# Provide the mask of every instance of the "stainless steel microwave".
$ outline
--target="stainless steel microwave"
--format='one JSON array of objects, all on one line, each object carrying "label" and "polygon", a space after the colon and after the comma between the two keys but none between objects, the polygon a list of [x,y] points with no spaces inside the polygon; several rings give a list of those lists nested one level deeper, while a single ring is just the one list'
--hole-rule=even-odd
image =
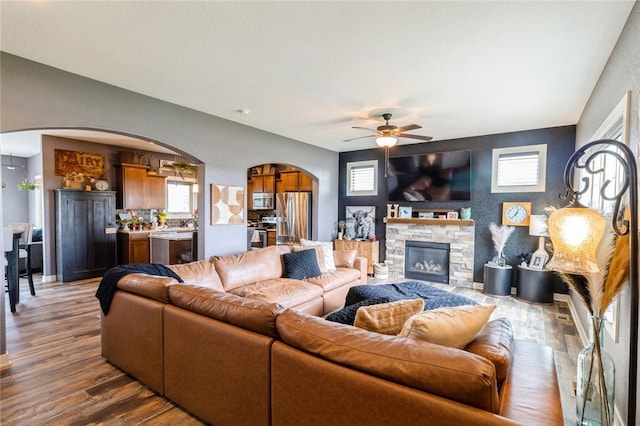
[{"label": "stainless steel microwave", "polygon": [[264,209],[273,210],[274,208],[274,193],[254,193],[252,203],[253,201],[253,209],[256,210],[266,210]]}]

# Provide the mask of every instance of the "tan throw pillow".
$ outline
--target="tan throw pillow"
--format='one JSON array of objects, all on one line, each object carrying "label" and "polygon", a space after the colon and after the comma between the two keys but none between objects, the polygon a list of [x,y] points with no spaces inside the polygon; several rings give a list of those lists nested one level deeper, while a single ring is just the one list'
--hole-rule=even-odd
[{"label": "tan throw pillow", "polygon": [[292,245],[292,251],[295,252],[306,250],[315,250],[319,268],[322,273],[326,273],[327,270],[324,259],[324,251],[321,246],[311,246],[313,247],[298,245]]},{"label": "tan throw pillow", "polygon": [[357,255],[357,250],[334,250],[334,259],[336,267],[340,267],[353,268],[354,262]]},{"label": "tan throw pillow", "polygon": [[441,345],[462,349],[470,343],[487,322],[495,309],[496,305],[476,305],[470,306],[446,307],[425,311],[409,318],[398,335],[418,340],[422,340]]},{"label": "tan throw pillow", "polygon": [[423,299],[410,299],[360,307],[357,311],[353,326],[383,334],[396,335],[400,332],[404,324],[409,318],[423,310],[425,303]]},{"label": "tan throw pillow", "polygon": [[314,247],[321,246],[324,257],[324,264],[327,270],[328,271],[332,271],[336,269],[336,268],[333,256],[333,242],[324,242],[301,239],[301,245],[308,247]]}]

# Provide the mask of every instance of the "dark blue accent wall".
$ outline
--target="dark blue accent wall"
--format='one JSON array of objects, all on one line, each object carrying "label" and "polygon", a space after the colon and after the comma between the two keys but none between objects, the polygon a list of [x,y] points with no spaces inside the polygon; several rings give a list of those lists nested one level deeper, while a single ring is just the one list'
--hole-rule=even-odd
[{"label": "dark blue accent wall", "polygon": [[[523,201],[530,201],[532,206],[532,214],[543,214],[546,206],[560,207],[565,204],[557,197],[564,190],[563,177],[564,165],[574,150],[576,126],[557,127],[423,143],[397,146],[390,149],[390,157],[422,153],[462,150],[471,150],[472,182],[471,201],[423,202],[400,203],[414,208],[445,209],[459,210],[463,207],[471,207],[472,218],[475,222],[475,239],[474,282],[483,282],[483,265],[495,255],[490,233],[488,227],[491,222],[501,225],[502,202]],[[386,180],[384,174],[384,150],[379,148],[347,152],[341,153],[339,159],[339,220],[345,220],[345,206],[376,206],[376,234],[380,240],[380,259],[385,260],[385,225],[382,220],[386,213],[388,200]],[[547,144],[546,192],[508,193],[491,193],[492,149],[541,144]],[[351,161],[379,160],[378,196],[364,197],[346,197],[346,164]],[[508,261],[514,268],[512,279],[514,287],[520,252],[533,252],[537,247],[539,238],[528,235],[529,227],[517,227],[505,246],[505,253]],[[566,293],[566,287],[557,279],[556,292]]]}]

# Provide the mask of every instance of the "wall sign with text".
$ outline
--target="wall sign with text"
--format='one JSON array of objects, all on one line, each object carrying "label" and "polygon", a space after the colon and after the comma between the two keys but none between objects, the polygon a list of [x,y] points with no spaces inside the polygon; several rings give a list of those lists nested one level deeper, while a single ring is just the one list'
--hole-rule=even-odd
[{"label": "wall sign with text", "polygon": [[73,172],[81,173],[85,176],[95,178],[104,178],[105,156],[101,154],[88,153],[55,149],[55,176],[66,176]]}]

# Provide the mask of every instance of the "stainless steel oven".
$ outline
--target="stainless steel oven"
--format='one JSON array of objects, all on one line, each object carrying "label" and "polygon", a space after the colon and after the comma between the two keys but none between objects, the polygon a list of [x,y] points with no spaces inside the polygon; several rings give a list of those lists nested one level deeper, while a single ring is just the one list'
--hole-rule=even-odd
[{"label": "stainless steel oven", "polygon": [[254,210],[274,210],[274,193],[254,193],[252,201]]}]

